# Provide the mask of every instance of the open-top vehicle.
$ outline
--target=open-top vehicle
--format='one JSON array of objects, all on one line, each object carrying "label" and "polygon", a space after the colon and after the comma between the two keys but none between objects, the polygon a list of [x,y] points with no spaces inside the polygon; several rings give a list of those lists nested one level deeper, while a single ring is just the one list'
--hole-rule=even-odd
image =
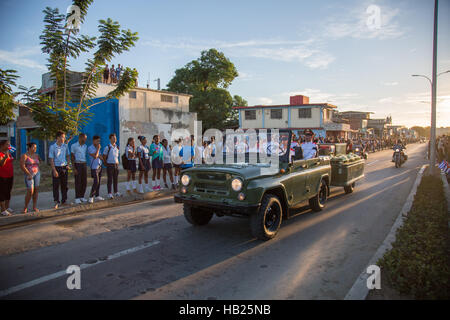
[{"label": "open-top vehicle", "polygon": [[[335,163],[337,170],[334,175],[330,155],[323,155],[307,160],[303,159],[302,151],[300,147],[295,148],[295,155],[289,152],[292,132],[279,130],[278,165],[273,167],[273,158],[271,163],[265,162],[260,153],[254,155],[258,161],[254,164],[249,161],[253,155],[246,153],[245,162],[206,165],[202,164],[182,171],[180,193],[175,196],[175,201],[183,204],[184,215],[188,222],[194,225],[206,225],[214,215],[219,216],[245,216],[250,218],[250,226],[252,234],[259,239],[267,240],[273,238],[279,230],[282,220],[290,217],[290,209],[308,203],[313,211],[321,211],[324,207],[330,192],[330,186],[334,184],[353,189],[354,182],[362,176],[357,177],[352,165]],[[269,134],[267,143],[258,137],[259,150],[266,150],[266,146],[272,142]],[[336,155],[336,148],[341,151],[341,146],[336,144],[332,156]],[[236,159],[238,154],[233,154]],[[364,165],[362,160],[362,171]]]}]

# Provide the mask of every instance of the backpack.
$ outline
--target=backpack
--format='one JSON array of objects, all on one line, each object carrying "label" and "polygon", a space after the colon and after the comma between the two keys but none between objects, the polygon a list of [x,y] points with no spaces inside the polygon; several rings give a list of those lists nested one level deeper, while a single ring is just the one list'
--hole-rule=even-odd
[{"label": "backpack", "polygon": [[123,153],[122,158],[121,156],[123,169],[128,170],[128,160],[126,156],[126,153]]}]

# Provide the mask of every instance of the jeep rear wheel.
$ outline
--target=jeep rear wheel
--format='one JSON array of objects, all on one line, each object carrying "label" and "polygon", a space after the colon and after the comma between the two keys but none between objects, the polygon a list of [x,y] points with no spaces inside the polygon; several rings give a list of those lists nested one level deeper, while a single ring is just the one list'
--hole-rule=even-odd
[{"label": "jeep rear wheel", "polygon": [[355,186],[355,183],[351,183],[353,184],[344,187],[345,193],[347,194],[352,193]]},{"label": "jeep rear wheel", "polygon": [[322,210],[324,208],[328,193],[328,187],[326,181],[322,179],[320,183],[320,187],[318,192],[316,196],[310,199],[309,200],[309,204],[312,210],[318,212]]},{"label": "jeep rear wheel", "polygon": [[185,217],[187,221],[193,225],[201,226],[209,223],[213,216],[213,212],[210,211],[206,209],[200,208],[193,208],[187,204],[183,204],[183,212]]},{"label": "jeep rear wheel", "polygon": [[282,220],[282,206],[280,201],[278,197],[274,195],[270,194],[265,194],[263,198],[260,208],[256,213],[252,214],[250,220],[250,224],[252,235],[262,240],[268,240],[273,238],[277,233],[280,227]]}]

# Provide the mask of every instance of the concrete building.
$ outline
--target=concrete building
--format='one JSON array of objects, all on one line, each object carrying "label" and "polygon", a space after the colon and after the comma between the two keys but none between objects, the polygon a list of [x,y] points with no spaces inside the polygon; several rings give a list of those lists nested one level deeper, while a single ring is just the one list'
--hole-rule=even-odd
[{"label": "concrete building", "polygon": [[316,137],[337,136],[346,138],[351,130],[349,125],[345,123],[336,123],[332,121],[333,112],[337,107],[327,103],[318,103],[310,104],[308,97],[300,95],[296,96],[290,96],[290,105],[267,105],[245,106],[235,107],[239,112],[239,127],[244,129],[285,128],[292,130],[298,134],[303,134],[304,129],[312,129]]},{"label": "concrete building", "polygon": [[[124,148],[129,137],[134,137],[135,139],[140,135],[146,136],[148,141],[151,141],[152,137],[157,134],[161,136],[161,139],[165,138],[170,141],[172,129],[186,129],[193,133],[194,131],[194,123],[197,119],[197,114],[189,112],[189,102],[192,95],[144,88],[135,88],[117,100],[118,130],[120,136],[118,137],[120,149]],[[96,94],[99,100],[116,87],[108,84],[100,84]]]},{"label": "concrete building", "polygon": [[[116,87],[115,85],[99,83],[95,98],[91,101],[93,105],[90,111],[93,119],[80,130],[88,135],[88,144],[92,143],[92,135],[99,135],[102,140],[102,146],[107,146],[109,133],[116,133],[121,154],[123,153],[129,136],[136,139],[140,135],[146,136],[150,144],[153,135],[159,134],[163,138],[170,140],[172,129],[184,128],[193,132],[194,128],[194,123],[197,119],[196,113],[189,112],[189,102],[192,95],[137,87],[118,99],[105,99],[106,95]],[[21,107],[19,111],[19,116],[17,122],[18,149],[20,153],[26,152],[26,143],[32,141],[37,143],[38,151],[44,160],[47,155],[49,146],[53,141],[41,141],[31,138],[29,134],[37,125],[33,120],[27,108]],[[43,74],[43,83],[40,91],[51,96],[55,94],[53,83],[47,76]],[[80,73],[74,73],[73,80],[76,87],[78,77]],[[73,138],[70,144],[77,141],[77,137]],[[75,104],[77,100],[70,102]],[[138,146],[140,141],[136,141]]]}]

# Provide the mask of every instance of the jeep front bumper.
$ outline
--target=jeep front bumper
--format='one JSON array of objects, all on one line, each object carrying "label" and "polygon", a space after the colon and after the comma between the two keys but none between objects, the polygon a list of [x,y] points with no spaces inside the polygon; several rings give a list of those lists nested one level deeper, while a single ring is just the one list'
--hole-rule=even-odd
[{"label": "jeep front bumper", "polygon": [[248,216],[255,212],[257,212],[261,204],[250,205],[244,204],[246,205],[241,205],[234,203],[220,203],[212,201],[207,201],[198,199],[194,199],[188,196],[183,196],[178,194],[173,196],[176,203],[184,203],[191,206],[196,207],[210,208],[218,211],[225,214],[227,213],[234,214],[239,214]]}]

